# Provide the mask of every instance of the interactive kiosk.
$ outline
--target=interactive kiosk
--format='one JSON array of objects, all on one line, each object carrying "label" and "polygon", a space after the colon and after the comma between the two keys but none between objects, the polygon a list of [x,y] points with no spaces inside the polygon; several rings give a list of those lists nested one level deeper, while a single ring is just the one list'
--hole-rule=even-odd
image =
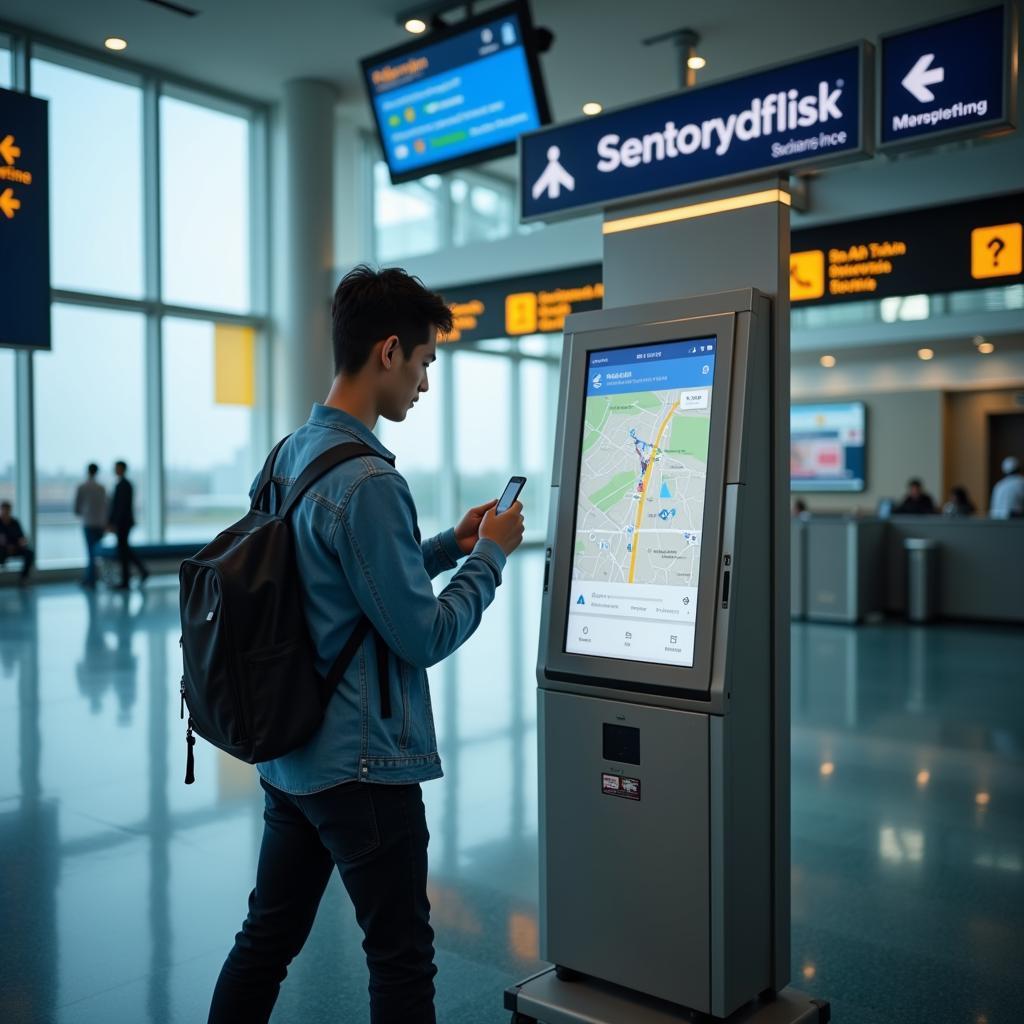
[{"label": "interactive kiosk", "polygon": [[[540,769],[541,957],[555,966],[505,992],[513,1020],[563,1024],[651,1024],[738,1014],[746,1020],[788,980],[788,925],[788,854],[787,805],[776,797],[779,783],[788,790],[788,737],[776,744],[771,635],[772,587],[770,301],[753,288],[705,296],[573,315],[566,320],[538,668]],[[807,1000],[789,1007],[786,996],[772,1000],[775,1021],[818,1020],[821,1007]]]}]

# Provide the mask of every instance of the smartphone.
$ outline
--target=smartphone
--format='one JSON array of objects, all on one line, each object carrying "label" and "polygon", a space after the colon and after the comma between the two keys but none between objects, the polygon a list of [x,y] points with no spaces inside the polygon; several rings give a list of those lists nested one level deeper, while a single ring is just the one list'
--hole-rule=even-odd
[{"label": "smartphone", "polygon": [[508,482],[504,490],[499,499],[495,510],[495,514],[501,514],[507,511],[517,499],[526,482],[525,476],[512,476]]}]

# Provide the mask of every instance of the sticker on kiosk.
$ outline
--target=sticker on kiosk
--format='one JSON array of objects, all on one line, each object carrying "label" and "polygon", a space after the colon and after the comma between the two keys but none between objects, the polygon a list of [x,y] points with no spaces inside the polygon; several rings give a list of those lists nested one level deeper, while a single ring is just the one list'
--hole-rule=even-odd
[{"label": "sticker on kiosk", "polygon": [[640,779],[621,776],[614,774],[602,773],[602,794],[637,801],[641,800],[641,783]]}]

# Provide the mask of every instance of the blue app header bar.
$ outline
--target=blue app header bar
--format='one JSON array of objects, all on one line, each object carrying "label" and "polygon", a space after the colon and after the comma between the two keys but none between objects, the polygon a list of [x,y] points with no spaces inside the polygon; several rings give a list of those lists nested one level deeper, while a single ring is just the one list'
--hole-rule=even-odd
[{"label": "blue app header bar", "polygon": [[717,84],[690,90],[614,112],[524,135],[519,144],[522,219],[548,217],[587,207],[595,207],[651,193],[698,185],[714,180],[819,163],[861,154],[870,141],[863,136],[865,43]]},{"label": "blue app header bar", "polygon": [[1006,36],[1006,13],[1002,5],[947,21],[884,37],[881,42],[880,135],[881,145],[893,145],[951,133],[964,134],[1006,123],[1005,96],[1011,71]]},{"label": "blue app header bar", "polygon": [[715,359],[716,339],[712,338],[591,352],[588,359],[587,397],[602,396],[649,391],[711,387],[713,383]]}]

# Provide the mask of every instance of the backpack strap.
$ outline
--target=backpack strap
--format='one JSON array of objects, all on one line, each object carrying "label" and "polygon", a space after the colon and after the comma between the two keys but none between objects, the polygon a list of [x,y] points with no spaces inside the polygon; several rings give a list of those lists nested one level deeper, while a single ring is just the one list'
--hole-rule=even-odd
[{"label": "backpack strap", "polygon": [[305,492],[314,483],[331,469],[343,463],[359,457],[368,457],[379,458],[393,465],[394,461],[367,445],[360,442],[348,442],[333,447],[322,453],[312,461],[289,488],[287,496],[278,514],[282,518],[286,518]]},{"label": "backpack strap", "polygon": [[[368,634],[372,632],[375,637],[381,712],[383,718],[391,718],[389,667],[389,649],[385,641],[374,628],[365,613],[356,625],[338,656],[325,677],[323,695],[325,704]],[[347,442],[330,448],[313,460],[290,487],[286,498],[278,514],[282,518],[286,518],[308,488],[331,469],[343,463],[359,457],[380,458],[394,466],[394,459],[386,457],[378,451],[360,442]]]},{"label": "backpack strap", "polygon": [[279,451],[291,435],[287,435],[278,442],[270,453],[265,463],[258,482],[251,506],[255,510],[259,510],[265,494],[272,485],[273,479],[273,470]]}]

